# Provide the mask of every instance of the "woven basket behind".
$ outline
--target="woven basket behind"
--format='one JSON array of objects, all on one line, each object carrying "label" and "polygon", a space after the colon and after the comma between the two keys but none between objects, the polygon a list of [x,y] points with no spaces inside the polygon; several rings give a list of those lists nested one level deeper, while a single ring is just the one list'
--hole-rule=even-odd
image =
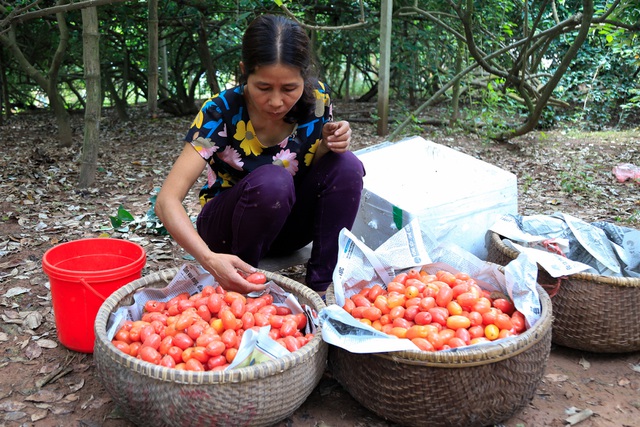
[{"label": "woven basket behind", "polygon": [[[252,366],[225,371],[191,372],[161,367],[124,354],[111,344],[106,335],[108,316],[120,306],[129,305],[133,302],[132,296],[137,289],[144,287],[165,287],[177,273],[177,268],[155,273],[130,283],[110,296],[101,307],[96,318],[94,358],[98,374],[109,393],[125,416],[136,425],[153,427],[170,426],[269,426],[288,417],[306,400],[320,380],[325,370],[328,348],[319,331],[313,339],[299,350],[285,357]],[[301,303],[307,304],[319,312],[325,306],[321,298],[306,286],[277,274],[265,272],[268,278],[296,296]]]},{"label": "woven basket behind", "polygon": [[[450,351],[423,352],[413,351],[367,354],[355,354],[330,344],[329,355],[329,367],[336,380],[361,404],[381,417],[406,426],[428,427],[480,427],[499,423],[510,418],[531,400],[542,377],[550,352],[552,315],[550,297],[539,287],[542,306],[542,317],[533,327],[518,336],[497,341],[482,347],[463,347]],[[335,303],[332,286],[327,293],[327,305]]]},{"label": "woven basket behind", "polygon": [[[640,351],[640,278],[612,277],[586,273],[578,273],[558,279],[552,278],[547,271],[539,267],[538,280],[547,290],[551,290],[554,317],[552,339],[555,344],[581,350],[602,353],[616,353]],[[502,265],[506,265],[518,256],[519,252],[505,245],[498,234],[490,231],[488,253],[488,261]]]}]

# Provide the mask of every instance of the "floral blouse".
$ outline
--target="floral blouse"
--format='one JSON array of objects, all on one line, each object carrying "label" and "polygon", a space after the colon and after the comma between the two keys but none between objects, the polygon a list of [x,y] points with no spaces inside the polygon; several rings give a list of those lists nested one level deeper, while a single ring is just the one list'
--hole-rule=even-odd
[{"label": "floral blouse", "polygon": [[225,189],[230,187],[258,167],[267,164],[276,164],[285,168],[296,178],[304,175],[310,167],[317,148],[321,141],[323,125],[332,119],[332,106],[328,92],[322,83],[318,82],[315,89],[316,107],[303,121],[296,123],[293,133],[273,147],[264,147],[256,137],[243,94],[245,86],[238,86],[225,90],[206,101],[197,115],[184,140],[190,142],[207,163],[207,182],[200,191],[200,201],[202,205]]}]

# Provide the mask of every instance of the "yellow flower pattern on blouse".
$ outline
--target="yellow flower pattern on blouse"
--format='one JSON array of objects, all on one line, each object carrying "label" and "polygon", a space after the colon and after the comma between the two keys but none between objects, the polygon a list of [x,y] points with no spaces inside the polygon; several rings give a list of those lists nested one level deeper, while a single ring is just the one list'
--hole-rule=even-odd
[{"label": "yellow flower pattern on blouse", "polygon": [[252,154],[256,156],[261,154],[263,150],[262,146],[257,138],[251,121],[249,120],[247,124],[241,119],[237,124],[236,133],[234,134],[234,138],[239,141],[241,141],[240,146],[243,150],[246,156]]},{"label": "yellow flower pattern on blouse", "polygon": [[304,161],[306,166],[310,166],[312,162],[315,155],[317,149],[322,140],[318,139],[317,139],[315,143],[310,147],[308,151],[305,155],[304,157]]},{"label": "yellow flower pattern on blouse", "polygon": [[324,108],[329,104],[330,100],[328,93],[327,93],[323,84],[319,83],[321,90],[315,89],[314,94],[316,99],[315,106],[315,113],[316,117],[321,117],[324,113]]},{"label": "yellow flower pattern on blouse", "polygon": [[185,138],[207,163],[207,181],[200,191],[200,200],[203,204],[225,190],[233,186],[249,173],[264,165],[275,164],[285,168],[295,178],[308,172],[321,144],[323,125],[333,119],[329,88],[320,82],[314,82],[314,101],[290,117],[296,128],[290,135],[277,145],[266,147],[260,143],[248,113],[245,97],[245,87],[241,85],[224,90],[212,97],[203,104]]},{"label": "yellow flower pattern on blouse", "polygon": [[[197,128],[197,129],[201,128],[204,121],[204,114],[202,110],[200,110],[194,119],[193,123],[191,124],[191,128]],[[218,97],[220,95],[218,94],[217,94],[207,100],[206,102],[208,102]]]}]

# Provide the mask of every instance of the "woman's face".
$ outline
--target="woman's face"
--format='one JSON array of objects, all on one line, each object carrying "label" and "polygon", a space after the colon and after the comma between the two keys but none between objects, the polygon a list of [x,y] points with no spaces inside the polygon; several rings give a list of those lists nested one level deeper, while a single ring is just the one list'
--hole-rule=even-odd
[{"label": "woman's face", "polygon": [[248,96],[247,101],[253,105],[254,111],[271,120],[282,120],[289,111],[297,102],[301,98],[304,88],[304,81],[298,68],[285,65],[277,64],[277,65],[258,66],[253,73],[248,76],[247,81]]}]

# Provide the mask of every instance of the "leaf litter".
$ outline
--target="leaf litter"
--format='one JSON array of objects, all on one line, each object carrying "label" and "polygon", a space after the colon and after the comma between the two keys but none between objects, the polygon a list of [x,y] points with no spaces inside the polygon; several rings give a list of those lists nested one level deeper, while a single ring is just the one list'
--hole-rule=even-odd
[{"label": "leaf litter", "polygon": [[[96,377],[91,356],[70,351],[57,343],[48,279],[41,269],[41,258],[46,250],[60,243],[88,237],[107,236],[132,240],[144,247],[148,257],[142,275],[179,265],[191,259],[163,231],[152,209],[156,193],[182,146],[181,140],[192,118],[161,117],[151,121],[140,108],[136,121],[121,123],[106,110],[101,121],[101,142],[96,183],[86,190],[75,189],[80,166],[81,132],[77,133],[72,148],[59,148],[50,129],[56,127],[51,115],[10,117],[0,129],[4,145],[0,160],[0,316],[2,320],[0,336],[2,378],[0,382],[0,418],[8,425],[24,423],[26,419],[44,426],[80,424],[110,427],[129,427]],[[517,174],[519,212],[524,215],[565,212],[590,221],[607,220],[638,228],[640,224],[640,203],[634,183],[617,183],[611,169],[619,163],[640,163],[640,132],[582,134],[566,131],[534,132],[506,145],[485,141],[471,134],[453,134],[438,128],[425,128],[422,136]],[[543,378],[533,399],[516,417],[501,424],[507,427],[543,425],[558,426],[579,422],[585,426],[598,426],[594,420],[605,419],[622,426],[628,419],[640,419],[640,377],[640,355],[636,353],[617,355],[591,355],[554,346]],[[332,405],[304,405],[279,426],[296,425],[296,419],[336,426],[357,425],[368,419],[366,425],[393,426],[361,407],[328,374],[315,393],[330,389],[332,393],[322,395],[323,401],[330,400]],[[336,115],[343,111],[347,120],[353,117],[353,151],[385,141],[377,135],[371,114],[375,105],[337,105]],[[202,182],[196,184],[184,202],[189,216],[195,218],[200,208],[196,193]],[[304,281],[304,266],[296,266],[278,272],[299,281]],[[81,117],[73,114],[74,129],[82,129]],[[619,377],[624,367],[630,370],[629,377]],[[40,135],[36,147],[28,135]],[[570,415],[564,410],[571,408],[584,408]],[[28,121],[31,134],[22,131]],[[323,409],[339,405],[340,410]],[[117,227],[112,218],[122,221]],[[574,416],[586,417],[576,422]]]}]

